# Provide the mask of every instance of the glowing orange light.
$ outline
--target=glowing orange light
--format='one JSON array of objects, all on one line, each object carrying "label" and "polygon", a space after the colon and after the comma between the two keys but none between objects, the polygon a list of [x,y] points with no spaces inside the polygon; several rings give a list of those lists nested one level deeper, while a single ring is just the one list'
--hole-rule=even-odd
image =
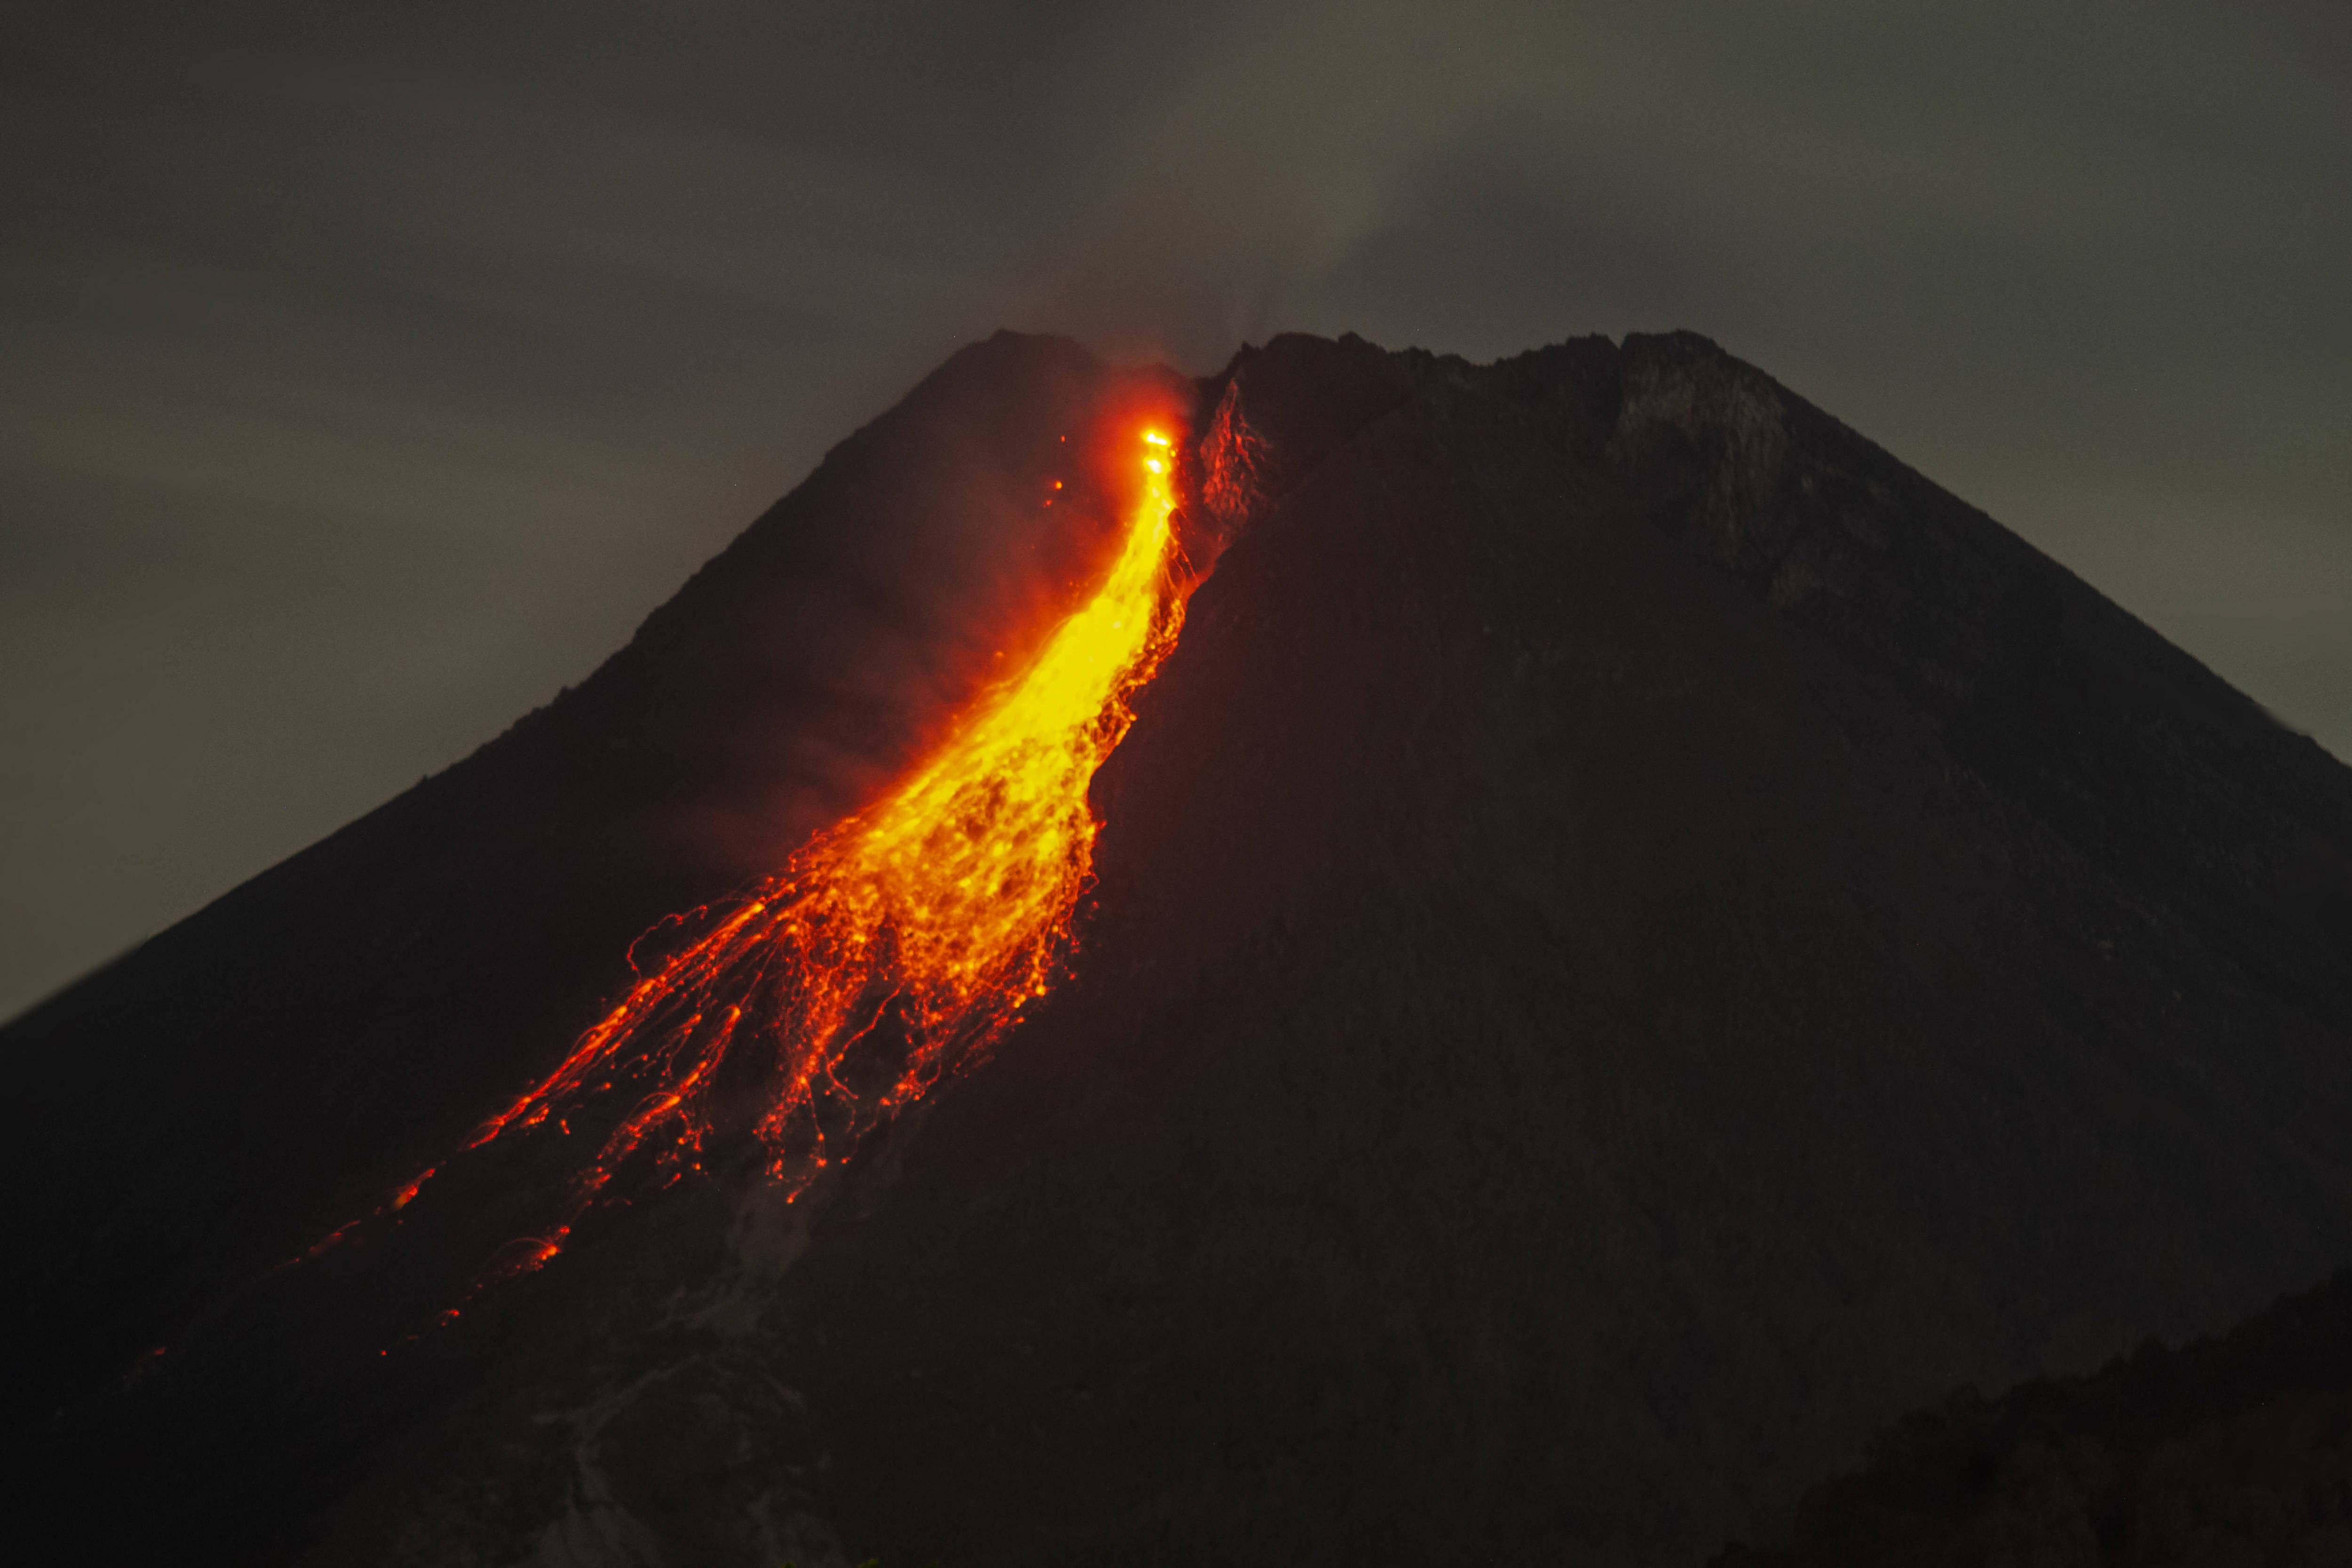
[{"label": "glowing orange light", "polygon": [[[739,1090],[754,1072],[768,1080],[751,1121],[770,1176],[797,1193],[817,1170],[845,1157],[858,1137],[921,1095],[943,1073],[979,1060],[1048,988],[1069,946],[1071,921],[1088,879],[1097,827],[1087,798],[1091,778],[1133,722],[1129,700],[1174,645],[1184,612],[1168,436],[1141,431],[1135,499],[1118,553],[1097,595],[1061,624],[1026,673],[984,697],[945,746],[886,799],[821,835],[690,946],[641,978],[555,1070],[477,1131],[472,1147],[551,1120],[567,1134],[587,1098],[627,1082],[643,1097],[614,1124],[573,1189],[574,1218],[635,1158],[650,1159],[656,1186],[698,1167],[706,1139],[731,1118],[710,1090],[722,1071]],[[571,1231],[569,1222],[507,1249],[496,1273],[529,1272],[557,1254]],[[433,1171],[401,1189],[388,1209],[406,1207]]]}]

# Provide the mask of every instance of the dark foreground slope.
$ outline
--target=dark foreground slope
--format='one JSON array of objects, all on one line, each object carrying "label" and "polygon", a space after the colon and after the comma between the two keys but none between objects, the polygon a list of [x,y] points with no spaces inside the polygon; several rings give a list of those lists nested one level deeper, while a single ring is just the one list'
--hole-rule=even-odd
[{"label": "dark foreground slope", "polygon": [[2033,1381],[1994,1401],[1965,1389],[1936,1409],[1913,1414],[1873,1440],[1868,1467],[1809,1490],[1787,1546],[1772,1550],[1728,1548],[1717,1568],[1981,1568],[2022,1562],[2134,1568],[2191,1564],[2332,1568],[2352,1562],[2352,1270],[2216,1336],[2175,1351],[2150,1344],[2086,1377]]},{"label": "dark foreground slope", "polygon": [[[629,926],[660,915],[657,855],[598,930],[534,934],[562,997],[488,982],[424,1017],[398,1009],[483,935],[462,925],[412,953],[397,934],[454,902],[430,855],[338,862],[336,899],[392,913],[301,937],[316,1000],[256,1046],[236,1032],[299,917],[247,944],[253,888],[137,961],[10,1030],[4,1048],[68,1079],[121,1051],[205,1103],[205,1132],[134,1081],[121,1134],[77,1079],[57,1124],[110,1140],[13,1254],[37,1258],[37,1328],[79,1348],[56,1382],[84,1473],[154,1481],[164,1536],[236,1560],[732,1563],[877,1552],[891,1563],[1697,1561],[1727,1536],[1777,1533],[1806,1480],[1850,1460],[1872,1429],[1954,1385],[2086,1367],[2147,1337],[2210,1329],[2352,1260],[2352,776],[2055,566],[1751,369],[1681,337],[1574,343],[1490,368],[1295,338],[1241,359],[1232,395],[1260,445],[1250,515],[1102,779],[1101,885],[1074,977],[986,1068],[939,1094],[796,1206],[736,1176],[682,1186],[380,1369],[338,1363],[339,1322],[399,1292],[400,1270],[356,1271],[218,1308],[242,1261],[286,1246],[320,1199],[268,1181],[289,1040],[310,1040],[298,1099],[373,1106],[351,1151],[308,1134],[303,1179],[353,1193],[464,1128],[561,1051]],[[173,1312],[197,1332],[121,1392],[66,1322],[79,1307],[129,1349]],[[537,861],[460,855],[511,899],[602,862],[599,835],[562,830]],[[753,619],[694,622],[641,688],[658,712]],[[1028,440],[1037,407],[980,389],[941,428],[992,410],[990,439]],[[585,764],[565,755],[521,798],[562,823]],[[499,842],[470,785],[447,796],[454,842]],[[957,362],[978,379],[1045,350],[1005,340]],[[192,1198],[144,1137],[212,1161]],[[244,1460],[204,1469],[195,1449],[242,1443]],[[417,1045],[388,1066],[373,1043],[386,1030]],[[140,1261],[159,1234],[177,1247],[173,1271]],[[800,528],[841,515],[799,492]]]}]

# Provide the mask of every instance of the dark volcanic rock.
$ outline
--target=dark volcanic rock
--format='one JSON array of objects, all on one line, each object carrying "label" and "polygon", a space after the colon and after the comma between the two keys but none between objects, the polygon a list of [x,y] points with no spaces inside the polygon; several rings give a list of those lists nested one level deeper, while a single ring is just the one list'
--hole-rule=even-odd
[{"label": "dark volcanic rock", "polygon": [[[1573,342],[1491,367],[1293,337],[1243,355],[1227,379],[1263,448],[1257,499],[1103,778],[1100,883],[1074,977],[985,1068],[944,1090],[791,1208],[740,1173],[678,1188],[383,1366],[352,1361],[352,1321],[388,1322],[425,1247],[299,1285],[240,1283],[432,1156],[564,1047],[635,930],[759,866],[734,824],[801,800],[801,831],[908,754],[970,681],[858,723],[860,700],[766,696],[825,687],[833,633],[761,646],[770,594],[838,601],[819,541],[859,538],[858,486],[988,464],[1024,479],[1104,374],[1063,348],[1009,339],[971,352],[841,453],[684,597],[567,703],[9,1029],[5,1047],[40,1089],[38,1213],[10,1218],[34,1286],[18,1343],[60,1345],[22,1428],[86,1475],[153,1474],[157,1536],[238,1561],[762,1563],[852,1552],[899,1563],[1697,1561],[1727,1536],[1775,1534],[1808,1479],[1850,1460],[1873,1428],[1955,1385],[2085,1368],[2141,1340],[2210,1329],[2352,1259],[2352,776],[2050,561],[1749,367],[1681,336]],[[1002,616],[931,602],[896,643],[919,659]],[[870,767],[795,795],[789,758],[859,733]],[[648,758],[608,788],[584,732]],[[902,484],[895,517],[966,492],[943,478]],[[675,749],[717,800],[667,792]],[[112,1392],[131,1355],[162,1341],[174,1349]],[[1049,535],[1037,547],[1075,564],[1089,541]],[[706,670],[757,671],[715,699]]]}]

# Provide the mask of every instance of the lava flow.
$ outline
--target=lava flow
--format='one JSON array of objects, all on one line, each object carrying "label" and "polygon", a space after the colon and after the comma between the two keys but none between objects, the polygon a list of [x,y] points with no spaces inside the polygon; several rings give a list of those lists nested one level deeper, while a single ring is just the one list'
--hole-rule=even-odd
[{"label": "lava flow", "polygon": [[[642,1095],[603,1132],[597,1153],[578,1176],[562,1224],[507,1254],[497,1273],[533,1269],[561,1249],[574,1222],[629,1169],[659,1186],[696,1167],[716,1134],[751,1128],[768,1175],[798,1193],[817,1170],[845,1155],[859,1136],[919,1098],[944,1072],[979,1059],[1045,994],[1067,951],[1098,828],[1087,798],[1091,779],[1132,723],[1130,699],[1176,643],[1186,589],[1175,529],[1175,455],[1166,434],[1139,434],[1137,495],[1118,556],[1097,595],[1058,627],[1025,674],[987,695],[934,756],[884,800],[819,835],[689,946],[643,977],[550,1075],[483,1125],[469,1147],[552,1122],[564,1135],[615,1092]],[[433,1171],[408,1184],[381,1214],[404,1207]]]}]

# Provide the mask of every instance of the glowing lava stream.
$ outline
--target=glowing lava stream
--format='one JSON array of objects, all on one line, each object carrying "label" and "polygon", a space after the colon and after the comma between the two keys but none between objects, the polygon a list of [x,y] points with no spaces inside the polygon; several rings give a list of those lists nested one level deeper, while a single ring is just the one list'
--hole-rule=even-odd
[{"label": "glowing lava stream", "polygon": [[[1089,874],[1097,825],[1087,797],[1092,777],[1133,721],[1129,700],[1174,645],[1182,619],[1172,448],[1162,433],[1141,434],[1140,487],[1118,556],[1096,597],[1060,625],[1026,674],[987,695],[934,757],[884,800],[819,835],[699,939],[642,978],[553,1072],[480,1128],[470,1147],[553,1120],[567,1136],[583,1102],[620,1086],[654,1086],[607,1134],[576,1185],[565,1223],[509,1252],[498,1273],[531,1270],[559,1250],[577,1218],[641,1155],[658,1181],[693,1168],[713,1133],[751,1122],[772,1176],[797,1191],[865,1133],[920,1096],[943,1072],[984,1053],[1050,986]],[[427,1170],[385,1207],[403,1208],[434,1173]]]}]

